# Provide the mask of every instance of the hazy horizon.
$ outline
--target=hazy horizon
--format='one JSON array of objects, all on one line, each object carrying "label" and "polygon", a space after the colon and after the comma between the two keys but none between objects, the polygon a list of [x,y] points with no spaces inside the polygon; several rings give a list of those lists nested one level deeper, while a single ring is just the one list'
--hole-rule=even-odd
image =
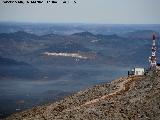
[{"label": "hazy horizon", "polygon": [[[44,4],[15,4],[17,3],[9,4],[5,4],[1,2],[0,5],[0,21],[5,22],[21,22],[42,23],[84,23],[97,24],[95,23],[102,24],[160,24],[160,14],[157,12],[160,11],[160,10],[159,6],[160,2],[159,0],[133,0],[135,1],[129,0],[118,1],[114,0],[100,0],[102,1],[94,0],[76,0],[77,3],[73,3],[73,0],[68,0],[71,2],[68,4],[59,4],[61,3],[53,4],[46,4],[44,0]],[[27,0],[22,0],[25,1]]]},{"label": "hazy horizon", "polygon": [[150,24],[146,23],[97,23],[99,22],[95,23],[83,22],[38,22],[24,21],[0,21],[0,24],[3,23],[20,24],[82,24],[86,25],[84,24],[89,25],[93,25],[91,24],[96,25],[160,25],[160,23],[148,23]]}]

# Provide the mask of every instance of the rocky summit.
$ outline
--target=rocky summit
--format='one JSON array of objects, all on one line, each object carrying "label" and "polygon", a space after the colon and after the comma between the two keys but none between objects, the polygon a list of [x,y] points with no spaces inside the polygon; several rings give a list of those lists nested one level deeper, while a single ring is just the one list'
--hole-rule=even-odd
[{"label": "rocky summit", "polygon": [[122,77],[109,83],[94,86],[94,87],[90,88],[67,97],[57,102],[50,104],[42,106],[35,107],[31,109],[18,113],[14,114],[4,120],[160,120],[160,72],[156,72],[150,71],[144,76],[140,76]]}]

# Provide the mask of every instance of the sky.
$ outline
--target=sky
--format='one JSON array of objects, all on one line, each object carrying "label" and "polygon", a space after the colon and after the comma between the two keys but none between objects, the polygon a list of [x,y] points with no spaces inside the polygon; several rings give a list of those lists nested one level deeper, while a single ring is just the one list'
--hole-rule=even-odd
[{"label": "sky", "polygon": [[[0,0],[0,21],[7,22],[25,22],[46,23],[93,23],[120,24],[160,24],[160,0],[75,0],[78,3],[74,3],[74,0],[68,0],[70,2],[65,4],[64,5],[63,0],[57,0],[58,2],[57,4],[47,3],[47,0],[43,0],[43,4],[29,4],[31,3],[26,4],[26,0],[22,0],[25,4],[9,3],[7,4],[2,2],[6,0]],[[28,0],[29,2],[32,0]]]}]

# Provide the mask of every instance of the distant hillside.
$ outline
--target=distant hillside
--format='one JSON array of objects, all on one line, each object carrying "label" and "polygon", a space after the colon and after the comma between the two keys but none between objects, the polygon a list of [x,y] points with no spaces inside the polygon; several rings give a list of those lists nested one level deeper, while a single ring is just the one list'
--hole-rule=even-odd
[{"label": "distant hillside", "polygon": [[38,36],[30,33],[27,33],[23,31],[16,31],[18,32],[10,33],[1,33],[0,35],[0,39],[9,39],[14,40],[12,39],[21,40],[27,40],[38,39]]},{"label": "distant hillside", "polygon": [[67,41],[69,42],[64,42],[53,45],[52,47],[48,48],[48,51],[62,53],[77,53],[78,51],[85,52],[89,52],[90,50],[90,49],[84,46],[73,41]]},{"label": "distant hillside", "polygon": [[15,78],[23,78],[28,79],[33,78],[38,75],[38,70],[32,66],[27,63],[23,62],[21,62],[8,58],[4,58],[0,56],[0,77],[10,78],[14,79]]},{"label": "distant hillside", "polygon": [[10,65],[28,65],[28,64],[23,62],[19,62],[15,60],[7,58],[4,58],[0,56],[0,66],[3,65],[1,66]]},{"label": "distant hillside", "polygon": [[98,24],[74,23],[56,23],[50,24],[44,23],[46,24],[40,23],[16,23],[4,22],[0,22],[0,33],[7,33],[20,31],[24,31],[30,33],[36,34],[38,35],[53,34],[51,33],[58,34],[65,34],[67,35],[76,33],[86,31],[96,34],[106,34],[104,35],[113,34],[120,34],[125,33],[129,31],[142,30],[149,30],[160,31],[160,25],[156,24],[130,24],[126,25],[116,24]]},{"label": "distant hillside", "polygon": [[91,36],[89,37],[95,36],[95,35],[89,32],[81,32],[72,34],[74,36],[81,36],[86,37],[89,36],[87,37]]},{"label": "distant hillside", "polygon": [[36,120],[34,119],[43,120],[98,120],[112,120],[110,119],[116,120],[117,118],[123,120],[127,120],[131,119],[136,120],[160,120],[160,107],[159,103],[160,99],[160,72],[156,73],[151,71],[145,76],[135,77],[123,77],[111,82],[110,84],[105,84],[97,85],[84,91],[81,91],[60,101],[48,105],[36,107],[32,109],[28,110],[12,115],[4,120],[23,120],[21,119],[30,120]]},{"label": "distant hillside", "polygon": [[[137,31],[120,35],[114,34],[107,35],[99,34],[94,34],[90,32],[80,32],[69,35],[51,34],[42,35],[40,36],[22,31],[11,33],[0,33],[0,55],[4,58],[8,58],[26,63],[36,68],[41,68],[40,74],[44,73],[45,74],[51,71],[56,71],[53,67],[49,70],[48,66],[56,66],[85,65],[85,64],[92,65],[102,65],[127,66],[127,67],[134,66],[143,65],[143,66],[148,64],[147,59],[150,54],[151,40],[152,32],[155,32],[154,31],[148,30]],[[79,52],[84,54],[90,58],[90,56],[95,56],[91,59],[82,59],[78,60],[78,59],[72,57],[56,56],[50,56],[44,55],[45,52],[58,53],[77,53]],[[54,73],[49,73],[52,74]]]},{"label": "distant hillside", "polygon": [[136,30],[138,31],[129,32],[125,34],[124,33],[124,37],[126,37],[132,39],[152,39],[153,32],[154,34],[155,32],[157,39],[159,36],[158,32],[151,30]]}]

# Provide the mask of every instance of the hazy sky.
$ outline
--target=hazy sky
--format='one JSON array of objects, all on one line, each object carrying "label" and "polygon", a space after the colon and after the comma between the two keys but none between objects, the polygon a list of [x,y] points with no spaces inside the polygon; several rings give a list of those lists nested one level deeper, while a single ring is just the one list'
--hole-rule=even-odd
[{"label": "hazy sky", "polygon": [[[115,24],[113,23],[120,24],[160,24],[160,0],[74,0],[78,3],[75,4],[73,0],[68,0],[69,2],[70,3],[66,4],[59,3],[63,1],[61,0],[56,0],[60,2],[56,4],[47,4],[46,1],[48,0],[42,0],[45,2],[42,4],[15,4],[17,3],[11,4],[5,4],[0,0],[1,1],[0,6],[0,21],[6,21],[27,22],[51,22],[49,23],[56,22],[63,22],[67,23],[68,22],[73,23],[71,22],[82,23],[100,23]],[[23,0],[23,1],[27,1],[28,0]]]}]

